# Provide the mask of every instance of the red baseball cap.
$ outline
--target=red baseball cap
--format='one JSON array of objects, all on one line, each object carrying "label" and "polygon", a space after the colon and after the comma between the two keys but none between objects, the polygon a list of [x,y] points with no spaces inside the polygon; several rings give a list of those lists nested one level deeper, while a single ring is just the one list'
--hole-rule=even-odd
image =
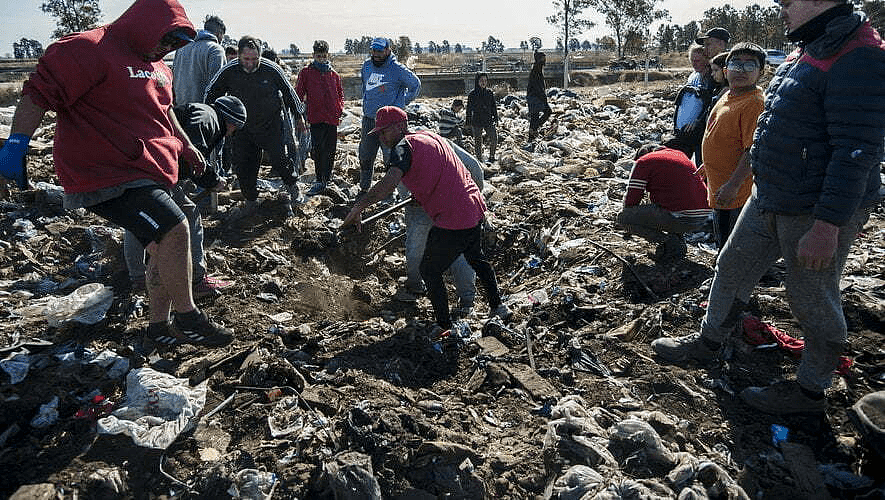
[{"label": "red baseball cap", "polygon": [[407,115],[403,110],[395,106],[384,106],[377,111],[375,121],[376,126],[368,133],[373,134],[377,133],[383,129],[401,122],[407,122]]}]

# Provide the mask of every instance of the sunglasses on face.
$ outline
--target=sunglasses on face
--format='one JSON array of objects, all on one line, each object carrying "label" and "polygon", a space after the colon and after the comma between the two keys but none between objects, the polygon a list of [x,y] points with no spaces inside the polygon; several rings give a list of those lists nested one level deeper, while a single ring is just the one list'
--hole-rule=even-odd
[{"label": "sunglasses on face", "polygon": [[751,72],[757,70],[759,67],[757,62],[753,60],[747,61],[731,60],[733,61],[728,62],[727,67],[728,71],[745,72]]}]

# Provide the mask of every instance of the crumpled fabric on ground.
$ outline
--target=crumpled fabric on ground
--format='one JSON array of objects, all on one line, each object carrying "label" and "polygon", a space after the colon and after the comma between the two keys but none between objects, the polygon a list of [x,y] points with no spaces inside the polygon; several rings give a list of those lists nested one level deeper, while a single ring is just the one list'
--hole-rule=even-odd
[{"label": "crumpled fabric on ground", "polygon": [[[796,358],[800,357],[805,344],[804,340],[794,338],[783,332],[771,325],[752,315],[748,315],[743,318],[742,323],[745,341],[752,345],[760,345],[775,342],[781,349],[786,351]],[[839,364],[834,373],[841,375],[846,375],[849,371],[852,364],[852,360],[842,355],[839,360]]]}]

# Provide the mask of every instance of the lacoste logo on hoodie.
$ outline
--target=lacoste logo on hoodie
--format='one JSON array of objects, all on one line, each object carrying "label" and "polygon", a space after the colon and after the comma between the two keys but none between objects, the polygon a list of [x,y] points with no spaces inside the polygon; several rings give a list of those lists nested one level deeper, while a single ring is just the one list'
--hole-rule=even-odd
[{"label": "lacoste logo on hoodie", "polygon": [[160,71],[150,72],[152,71],[137,70],[130,66],[127,66],[128,73],[130,78],[139,79],[153,79],[158,87],[165,87],[170,83],[168,77]]}]

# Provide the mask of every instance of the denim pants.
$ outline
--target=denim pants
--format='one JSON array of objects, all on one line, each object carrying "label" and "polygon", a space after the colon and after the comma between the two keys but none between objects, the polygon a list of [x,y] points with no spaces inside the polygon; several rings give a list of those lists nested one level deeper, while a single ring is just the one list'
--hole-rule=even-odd
[{"label": "denim pants", "polygon": [[[413,292],[426,289],[420,272],[420,267],[425,251],[428,235],[434,222],[418,204],[410,204],[405,207],[406,238],[405,242],[406,276],[405,288]],[[459,255],[448,269],[452,276],[461,307],[473,306],[476,291],[475,284],[475,273],[468,263],[463,255]]]},{"label": "denim pants", "polygon": [[377,134],[368,134],[375,126],[375,119],[364,116],[362,120],[361,139],[359,145],[358,154],[360,166],[360,189],[364,191],[371,187],[374,170],[374,163],[377,156],[378,149],[381,148],[383,161],[387,161],[390,154],[390,149],[382,147]]},{"label": "denim pants", "polygon": [[[177,184],[169,190],[172,198],[185,214],[189,226],[194,282],[201,281],[206,274],[206,263],[203,248],[203,227],[200,213],[197,206],[188,198],[181,187]],[[144,256],[145,252],[144,248],[135,236],[129,231],[125,231],[123,242],[124,259],[131,279],[144,278],[145,274]]]},{"label": "denim pants", "polygon": [[858,209],[847,224],[840,227],[834,261],[818,272],[798,264],[797,253],[798,242],[814,223],[813,215],[788,216],[761,212],[754,192],[743,209],[731,235],[718,256],[715,272],[709,295],[707,311],[701,325],[701,335],[717,342],[724,341],[734,325],[726,319],[736,300],[747,302],[756,283],[778,258],[783,257],[786,265],[786,297],[792,313],[797,320],[804,335],[805,346],[797,376],[800,385],[812,391],[822,391],[831,385],[832,374],[845,347],[847,339],[847,327],[842,310],[839,282],[851,245],[869,217],[869,209]]},{"label": "denim pants", "polygon": [[461,254],[473,269],[485,289],[490,310],[497,308],[502,303],[494,271],[482,251],[482,237],[483,225],[481,220],[478,225],[470,229],[456,230],[443,229],[433,225],[428,234],[424,253],[420,267],[420,273],[425,283],[438,325],[446,329],[452,327],[448,305],[448,297],[443,281],[442,274]]}]

